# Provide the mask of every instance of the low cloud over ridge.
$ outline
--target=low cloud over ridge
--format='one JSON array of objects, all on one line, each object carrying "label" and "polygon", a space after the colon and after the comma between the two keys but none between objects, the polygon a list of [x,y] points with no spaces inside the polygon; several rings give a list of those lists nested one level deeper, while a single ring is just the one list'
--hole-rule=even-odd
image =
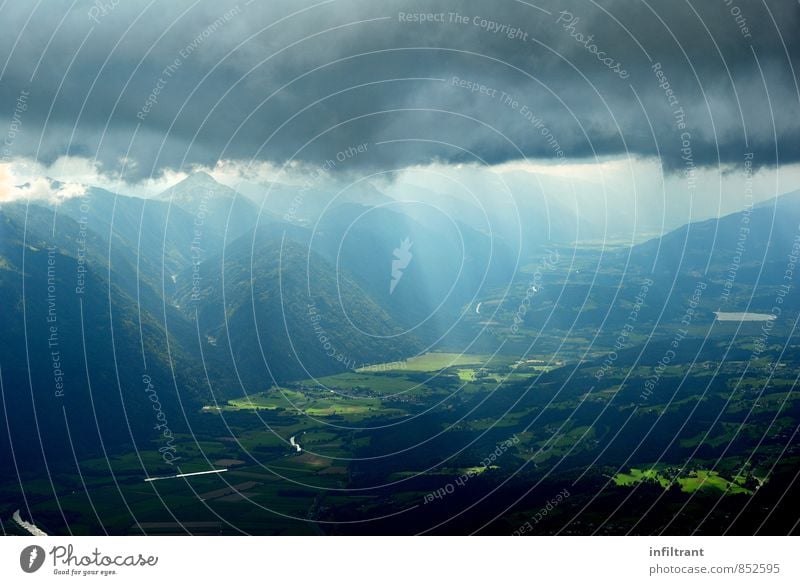
[{"label": "low cloud over ridge", "polygon": [[[6,55],[0,77],[3,129],[14,127],[13,141],[7,138],[3,158],[26,157],[49,163],[63,156],[95,157],[103,169],[135,179],[195,165],[214,167],[217,160],[267,161],[278,166],[293,159],[314,167],[359,144],[376,145],[335,170],[384,170],[433,161],[451,163],[594,157],[624,154],[659,157],[668,169],[689,174],[696,165],[741,165],[749,152],[756,167],[800,160],[800,103],[794,65],[797,61],[800,6],[789,0],[765,3],[640,1],[564,2],[376,2],[359,1],[240,3],[227,1],[159,4],[148,9],[134,3],[52,2],[42,5],[15,3],[0,10],[9,34],[0,39],[0,55]],[[14,110],[25,91],[26,111]]]}]

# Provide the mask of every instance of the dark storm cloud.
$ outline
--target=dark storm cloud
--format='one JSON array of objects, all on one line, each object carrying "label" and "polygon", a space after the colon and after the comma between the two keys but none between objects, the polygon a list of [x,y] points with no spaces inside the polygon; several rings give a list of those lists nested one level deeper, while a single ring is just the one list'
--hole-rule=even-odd
[{"label": "dark storm cloud", "polygon": [[[368,150],[336,168],[391,168],[430,161],[463,162],[477,158],[493,164],[526,156],[551,159],[632,153],[658,156],[673,170],[691,171],[694,165],[741,163],[750,151],[756,165],[799,160],[800,107],[793,67],[797,63],[800,11],[796,2],[637,0],[593,2],[441,1],[415,2],[338,0],[326,2],[157,2],[107,1],[89,2],[6,3],[0,13],[7,33],[0,41],[0,103],[10,123],[21,92],[30,92],[19,131],[3,156],[34,156],[46,162],[65,154],[95,157],[108,170],[118,170],[125,156],[131,178],[189,165],[212,165],[219,158],[270,160],[279,164],[293,158],[316,165],[355,145],[369,143]],[[435,15],[428,23],[419,14]]]}]

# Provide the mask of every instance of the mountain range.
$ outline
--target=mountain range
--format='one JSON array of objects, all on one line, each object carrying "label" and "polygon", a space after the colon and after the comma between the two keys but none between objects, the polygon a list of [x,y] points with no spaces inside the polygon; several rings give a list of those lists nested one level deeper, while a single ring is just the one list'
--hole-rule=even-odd
[{"label": "mountain range", "polygon": [[[440,206],[428,209],[416,202],[394,200],[367,186],[332,201],[317,198],[321,192],[275,184],[261,202],[251,190],[246,196],[199,172],[157,196],[144,200],[89,187],[83,195],[54,204],[36,201],[7,203],[0,208],[0,293],[4,333],[0,342],[2,404],[14,446],[0,451],[21,467],[42,465],[48,455],[100,454],[112,446],[132,446],[159,440],[159,423],[166,419],[173,434],[185,428],[187,413],[209,402],[260,392],[286,381],[311,379],[371,364],[404,359],[477,334],[481,327],[473,307],[494,295],[509,314],[520,301],[507,292],[530,278],[526,270],[543,244],[573,242],[569,218],[559,215],[565,227],[548,232],[532,201],[519,217],[525,231],[483,229],[476,209],[440,198]],[[716,310],[769,312],[797,246],[800,223],[800,195],[793,193],[740,213],[685,226],[643,244],[606,253],[596,266],[573,271],[568,282],[543,287],[521,321],[524,327],[565,331],[576,324],[608,327],[623,324],[645,279],[656,282],[639,314],[642,322],[655,322],[664,315],[677,322],[699,279],[708,283],[698,314],[708,321]],[[798,297],[789,295],[782,306],[788,315],[800,310]],[[302,201],[303,214],[290,214]],[[489,223],[499,223],[500,208]]]}]

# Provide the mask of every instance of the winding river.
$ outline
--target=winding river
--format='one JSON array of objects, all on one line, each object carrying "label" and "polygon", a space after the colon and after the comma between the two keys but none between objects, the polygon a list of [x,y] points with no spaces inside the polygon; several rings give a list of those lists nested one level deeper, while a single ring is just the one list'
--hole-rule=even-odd
[{"label": "winding river", "polygon": [[295,447],[297,452],[301,452],[302,450],[301,446],[297,443],[295,439],[297,437],[293,436],[290,439],[290,444],[294,447]]}]

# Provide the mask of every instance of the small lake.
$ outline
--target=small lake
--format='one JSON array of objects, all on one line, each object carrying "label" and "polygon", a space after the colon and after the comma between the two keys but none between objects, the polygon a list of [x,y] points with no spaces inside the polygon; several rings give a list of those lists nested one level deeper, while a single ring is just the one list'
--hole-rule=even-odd
[{"label": "small lake", "polygon": [[769,321],[776,319],[775,315],[767,313],[741,312],[721,312],[719,311],[714,313],[716,316],[718,321],[748,322]]}]

